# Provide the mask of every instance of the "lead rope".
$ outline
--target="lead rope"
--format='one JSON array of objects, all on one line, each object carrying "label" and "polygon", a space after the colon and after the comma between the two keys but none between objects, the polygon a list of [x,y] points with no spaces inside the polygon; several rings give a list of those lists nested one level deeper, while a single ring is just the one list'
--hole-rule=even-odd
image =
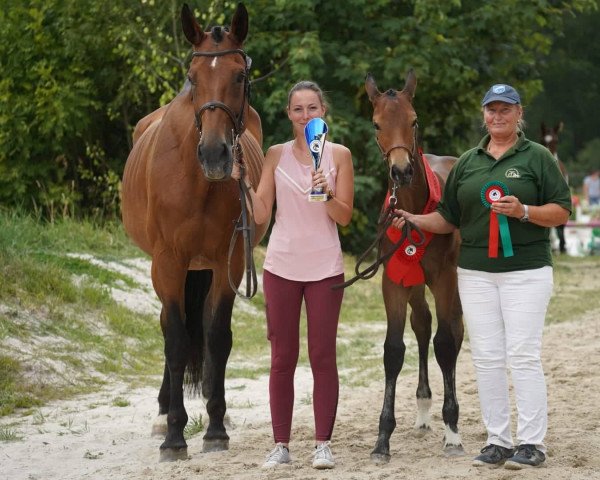
[{"label": "lead rope", "polygon": [[[245,167],[243,161],[243,156],[238,136],[234,141],[234,161],[239,162],[240,174],[240,178],[238,182],[240,196],[241,210],[240,216],[236,222],[230,242],[228,257],[228,277],[230,286],[235,293],[241,298],[250,299],[256,294],[258,283],[255,264],[253,256],[253,250],[252,241],[254,237],[255,225],[253,219],[250,219],[248,213],[248,201],[250,204],[250,209],[253,209],[252,202],[249,191],[244,182],[245,172]],[[246,294],[241,293],[231,278],[231,261],[238,235],[242,231],[243,238],[246,286]]]},{"label": "lead rope", "polygon": [[[332,285],[332,289],[346,288],[359,280],[366,280],[372,278],[378,272],[379,266],[391,258],[398,249],[404,242],[408,238],[412,239],[412,232],[415,231],[419,239],[411,243],[416,246],[422,245],[425,241],[425,236],[419,227],[412,223],[406,220],[402,228],[402,234],[399,240],[395,243],[393,243],[391,249],[383,255],[381,255],[382,245],[382,241],[393,220],[399,216],[394,211],[396,204],[396,185],[394,184],[388,207],[382,213],[378,221],[378,234],[373,242],[359,258],[355,266],[355,276],[341,284]],[[361,271],[360,266],[376,247],[377,249],[376,260],[370,265]]]}]

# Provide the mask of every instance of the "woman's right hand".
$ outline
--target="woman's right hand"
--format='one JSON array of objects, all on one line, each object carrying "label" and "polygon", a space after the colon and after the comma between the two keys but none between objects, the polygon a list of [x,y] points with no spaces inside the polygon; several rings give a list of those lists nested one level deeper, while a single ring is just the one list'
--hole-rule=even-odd
[{"label": "woman's right hand", "polygon": [[239,162],[234,160],[233,162],[231,174],[231,178],[237,181],[241,178],[241,174],[240,171],[241,171]]},{"label": "woman's right hand", "polygon": [[402,229],[406,221],[407,220],[411,221],[411,218],[415,216],[415,215],[400,209],[395,209],[394,212],[396,216],[392,221],[392,226],[400,230]]}]

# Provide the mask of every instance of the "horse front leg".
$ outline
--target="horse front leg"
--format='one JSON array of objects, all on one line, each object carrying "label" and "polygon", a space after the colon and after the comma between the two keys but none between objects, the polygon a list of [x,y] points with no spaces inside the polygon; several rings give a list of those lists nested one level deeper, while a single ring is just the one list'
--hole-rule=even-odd
[{"label": "horse front leg", "polygon": [[415,422],[415,428],[419,434],[425,434],[431,430],[431,421],[430,410],[432,402],[432,393],[429,385],[428,370],[428,362],[429,346],[431,338],[431,330],[432,316],[428,305],[425,299],[425,294],[424,285],[413,288],[410,301],[411,311],[410,322],[418,343],[419,363],[419,368],[418,385],[416,393],[417,407],[417,416]]},{"label": "horse front leg", "polygon": [[185,368],[189,358],[190,343],[185,326],[184,299],[183,289],[186,267],[173,255],[164,252],[153,259],[152,268],[152,276],[154,287],[163,305],[161,313],[161,327],[164,338],[165,368],[161,390],[159,394],[159,414],[167,412],[167,432],[164,441],[160,447],[160,461],[172,461],[180,459],[187,459],[187,445],[183,435],[183,431],[188,419],[183,400],[183,384]]},{"label": "horse front leg", "polygon": [[225,376],[226,366],[232,345],[231,318],[235,293],[231,290],[227,278],[227,271],[224,275],[215,273],[214,281],[205,306],[203,319],[204,331],[204,349],[205,353],[203,370],[202,391],[207,401],[206,407],[209,418],[209,424],[203,439],[203,452],[209,452],[227,450],[229,446],[229,438],[223,421],[226,412],[225,389]]},{"label": "horse front leg", "polygon": [[[460,302],[457,289],[448,288],[444,289],[436,299],[438,327],[434,340],[434,349],[436,358],[442,372],[444,385],[444,401],[442,411],[443,419],[445,424],[444,453],[448,456],[461,456],[465,454],[460,434],[458,430],[459,406],[456,394],[456,368],[457,360],[463,340],[464,332]],[[451,281],[445,285],[452,286]]]},{"label": "horse front leg", "polygon": [[384,360],[385,382],[384,399],[379,421],[379,431],[377,440],[370,457],[375,464],[387,463],[391,459],[389,440],[396,426],[395,413],[395,404],[396,382],[403,365],[406,348],[403,339],[406,315],[406,302],[407,294],[402,287],[390,285],[384,274],[384,285],[383,289],[387,318],[387,331],[384,346]]}]

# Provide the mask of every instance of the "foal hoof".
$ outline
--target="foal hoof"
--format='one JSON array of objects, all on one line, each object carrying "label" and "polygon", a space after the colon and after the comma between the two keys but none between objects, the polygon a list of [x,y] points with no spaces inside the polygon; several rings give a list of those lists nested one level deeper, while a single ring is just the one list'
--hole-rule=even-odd
[{"label": "foal hoof", "polygon": [[389,463],[391,458],[391,454],[386,454],[376,453],[372,452],[374,453],[371,453],[370,458],[373,463],[377,465],[384,465]]},{"label": "foal hoof", "polygon": [[229,439],[216,439],[206,440],[206,438],[203,442],[203,447],[202,451],[205,453],[224,451],[229,449]]},{"label": "foal hoof", "polygon": [[432,431],[430,426],[428,425],[419,425],[421,426],[416,426],[413,430],[413,436],[416,438],[422,438],[429,434]]},{"label": "foal hoof", "polygon": [[182,448],[170,448],[160,449],[160,453],[159,462],[171,462],[179,460],[188,460],[189,458],[187,452],[187,446]]},{"label": "foal hoof", "polygon": [[463,446],[461,445],[446,445],[443,450],[445,456],[449,458],[465,456],[465,452]]}]

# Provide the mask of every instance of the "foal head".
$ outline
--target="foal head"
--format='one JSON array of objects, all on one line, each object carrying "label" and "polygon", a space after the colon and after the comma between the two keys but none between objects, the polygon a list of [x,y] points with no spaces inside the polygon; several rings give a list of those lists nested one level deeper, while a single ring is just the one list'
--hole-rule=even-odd
[{"label": "foal head", "polygon": [[390,178],[395,184],[402,186],[410,184],[413,176],[417,151],[417,116],[412,104],[417,82],[415,75],[411,68],[407,75],[403,89],[399,91],[390,89],[383,93],[378,90],[374,77],[369,73],[364,84],[369,98],[373,106],[373,114],[372,118],[378,144],[384,159],[388,165]]},{"label": "foal head", "polygon": [[239,3],[229,28],[217,26],[206,32],[202,30],[188,6],[184,4],[181,14],[183,31],[187,39],[193,46],[192,58],[187,76],[189,84],[188,94],[194,110],[196,124],[200,138],[197,150],[198,159],[202,166],[206,178],[211,181],[229,180],[239,135],[244,131],[248,110],[249,77],[250,59],[241,48],[248,32],[248,14],[244,4]]},{"label": "foal head", "polygon": [[557,152],[558,137],[563,128],[563,122],[560,122],[552,128],[547,127],[543,121],[541,124],[541,141],[540,143],[548,148],[552,154],[556,156]]}]

